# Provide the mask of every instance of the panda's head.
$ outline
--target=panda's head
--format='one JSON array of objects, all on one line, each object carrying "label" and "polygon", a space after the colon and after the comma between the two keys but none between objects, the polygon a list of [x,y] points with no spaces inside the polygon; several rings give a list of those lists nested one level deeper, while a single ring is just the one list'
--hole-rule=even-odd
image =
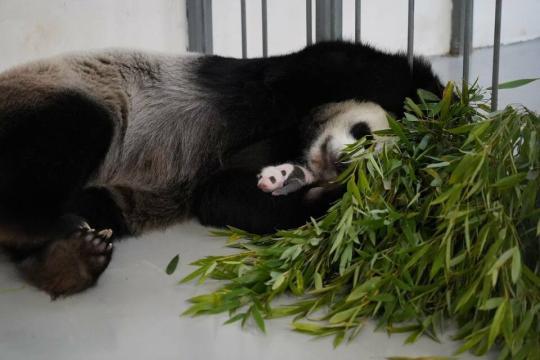
[{"label": "panda's head", "polygon": [[292,172],[293,168],[292,164],[282,164],[277,166],[268,166],[262,169],[260,173],[257,176],[258,181],[257,185],[262,191],[266,192],[270,192],[282,187],[287,176]]},{"label": "panda's head", "polygon": [[312,121],[311,138],[315,140],[308,146],[306,157],[309,169],[321,180],[330,180],[336,177],[340,166],[338,161],[345,146],[355,142],[365,136],[371,136],[372,132],[389,128],[386,111],[376,103],[351,100],[342,102],[328,104],[316,109]]}]

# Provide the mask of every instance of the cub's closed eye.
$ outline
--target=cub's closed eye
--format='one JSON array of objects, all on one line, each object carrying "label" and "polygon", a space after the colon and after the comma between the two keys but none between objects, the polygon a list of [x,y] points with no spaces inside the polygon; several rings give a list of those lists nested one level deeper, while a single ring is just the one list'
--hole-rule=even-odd
[{"label": "cub's closed eye", "polygon": [[351,129],[350,132],[354,139],[358,140],[359,139],[366,136],[371,135],[371,130],[367,124],[363,122],[358,122],[360,123],[356,123]]},{"label": "cub's closed eye", "polygon": [[276,178],[274,176],[270,176],[269,179],[270,180],[272,184],[276,183]]},{"label": "cub's closed eye", "polygon": [[257,177],[257,179],[261,179],[263,177],[259,174],[255,177]]}]

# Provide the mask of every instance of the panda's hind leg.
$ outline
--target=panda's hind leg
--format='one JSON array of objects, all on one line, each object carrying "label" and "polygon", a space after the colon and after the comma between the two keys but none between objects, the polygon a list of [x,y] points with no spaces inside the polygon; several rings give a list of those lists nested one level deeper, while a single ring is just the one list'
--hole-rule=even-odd
[{"label": "panda's hind leg", "polygon": [[[81,219],[69,219],[65,215],[64,222],[72,220],[71,226],[77,227],[75,231],[66,230],[55,233],[51,241],[38,248],[18,254],[21,258],[15,259],[19,269],[27,280],[39,288],[45,291],[54,298],[79,292],[93,285],[110,262],[113,250],[111,239],[113,232],[109,229],[99,231],[92,229]],[[12,256],[18,256],[15,251]]]},{"label": "panda's hind leg", "polygon": [[93,284],[109,262],[111,257],[110,232],[93,231],[85,223],[85,219],[65,213],[70,199],[80,192],[92,174],[96,172],[108,151],[114,131],[114,120],[106,108],[81,92],[66,90],[55,90],[17,91],[16,86],[0,83],[0,245],[11,254],[26,277],[37,286],[55,296],[77,292]]}]

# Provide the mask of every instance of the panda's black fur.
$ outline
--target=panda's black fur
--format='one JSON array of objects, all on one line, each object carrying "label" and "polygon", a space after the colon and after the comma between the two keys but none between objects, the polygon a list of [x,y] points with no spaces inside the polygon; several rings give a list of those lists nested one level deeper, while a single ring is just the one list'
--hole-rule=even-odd
[{"label": "panda's black fur", "polygon": [[355,99],[377,103],[389,112],[400,115],[405,97],[415,98],[418,88],[441,94],[442,86],[428,63],[416,58],[412,74],[404,54],[387,54],[366,45],[341,42],[330,42],[313,45],[293,54],[260,59],[235,59],[216,56],[168,56],[129,52],[106,52],[65,56],[21,66],[0,75],[0,244],[11,251],[29,280],[55,296],[77,292],[93,284],[107,265],[111,257],[110,234],[99,229],[111,228],[115,237],[141,233],[145,229],[161,227],[194,215],[203,225],[220,226],[230,225],[258,233],[300,225],[311,216],[321,215],[341,191],[330,191],[313,201],[304,200],[305,190],[281,197],[272,197],[256,188],[256,175],[263,166],[299,159],[312,139],[307,134],[312,111],[327,103]]}]

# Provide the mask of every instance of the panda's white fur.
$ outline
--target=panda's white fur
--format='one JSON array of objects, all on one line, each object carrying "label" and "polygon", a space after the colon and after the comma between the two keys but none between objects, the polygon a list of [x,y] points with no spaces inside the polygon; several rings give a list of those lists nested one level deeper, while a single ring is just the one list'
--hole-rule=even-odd
[{"label": "panda's white fur", "polygon": [[[386,111],[380,106],[372,102],[362,102],[351,100],[342,102],[330,104],[323,107],[315,116],[315,120],[322,121],[324,125],[320,127],[314,141],[309,147],[306,154],[306,158],[309,169],[321,180],[329,180],[337,176],[336,163],[346,146],[357,141],[353,136],[351,130],[357,123],[363,123],[368,126],[370,132],[373,132],[389,128]],[[381,138],[374,135],[375,141]]]}]

